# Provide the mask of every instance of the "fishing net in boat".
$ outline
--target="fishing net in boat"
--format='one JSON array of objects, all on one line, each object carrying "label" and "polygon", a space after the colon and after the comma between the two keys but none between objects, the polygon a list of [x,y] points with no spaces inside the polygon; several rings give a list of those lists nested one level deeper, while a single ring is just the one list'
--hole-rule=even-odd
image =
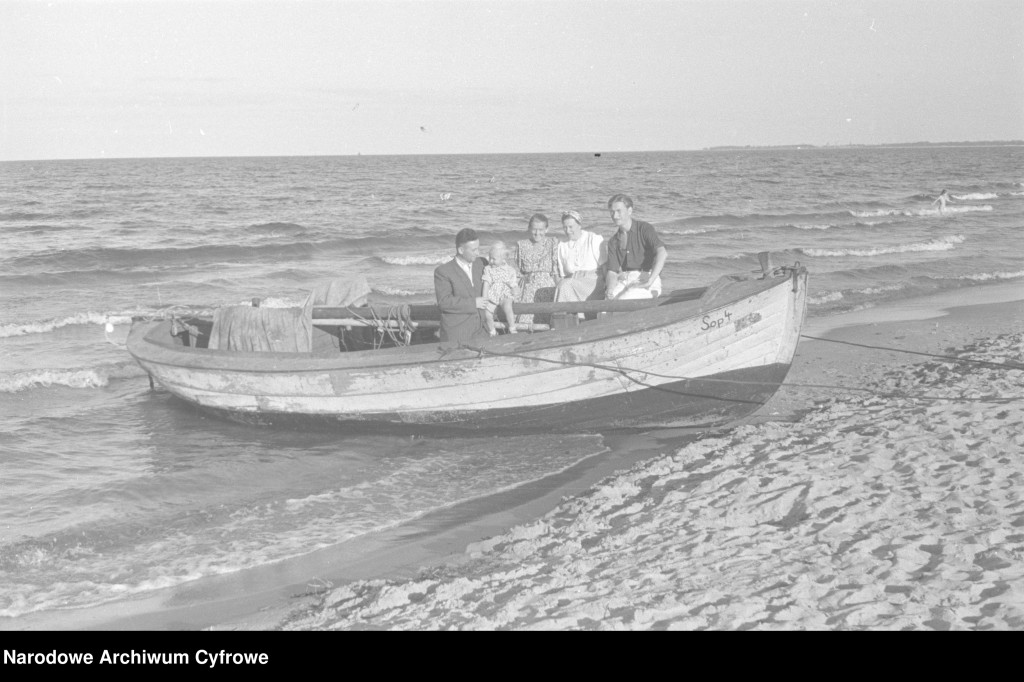
[{"label": "fishing net in boat", "polygon": [[386,346],[408,345],[415,327],[412,321],[409,305],[367,305],[367,297],[372,291],[364,276],[337,278],[319,283],[307,297],[304,307],[311,319],[313,306],[348,308],[348,318],[361,324],[353,325],[312,326],[311,351],[317,355],[327,355],[338,352],[377,349]]}]

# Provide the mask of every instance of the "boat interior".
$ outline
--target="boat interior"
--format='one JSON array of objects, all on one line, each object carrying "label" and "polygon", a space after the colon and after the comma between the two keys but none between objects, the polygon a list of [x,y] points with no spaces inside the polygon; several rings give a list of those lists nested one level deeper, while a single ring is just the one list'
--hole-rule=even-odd
[{"label": "boat interior", "polygon": [[[439,343],[440,312],[436,305],[402,305],[392,306],[375,304],[357,307],[338,307],[316,306],[311,309],[311,350],[316,357],[340,353]],[[688,309],[684,314],[697,311],[707,288],[679,289],[657,299],[618,301],[599,300],[569,303],[523,303],[514,305],[516,316],[531,314],[533,321],[516,323],[516,333],[530,335],[591,325],[616,315],[654,307],[679,305]],[[214,329],[216,317],[188,313],[171,317],[169,337],[164,337],[170,346],[200,348],[209,348]],[[494,320],[500,337],[509,333],[508,324],[500,320]],[[266,334],[265,328],[250,328],[246,334]],[[258,300],[253,300],[253,307],[258,309]],[[264,314],[270,311],[283,309],[263,309]]]},{"label": "boat interior", "polygon": [[[361,294],[353,305],[318,305],[315,292],[303,307],[283,308],[260,307],[260,299],[252,299],[251,305],[227,306],[205,314],[186,313],[174,315],[167,322],[170,334],[155,330],[146,337],[166,347],[204,348],[230,351],[311,353],[315,357],[328,357],[342,353],[437,344],[439,340],[440,312],[437,305],[369,305]],[[581,338],[609,331],[603,324],[610,321],[637,324],[635,313],[671,307],[670,318],[677,319],[698,314],[763,289],[775,286],[782,277],[792,277],[796,291],[797,274],[807,271],[799,265],[773,268],[768,253],[758,254],[762,269],[760,279],[743,274],[723,276],[707,287],[674,290],[655,299],[516,303],[513,308],[518,321],[523,314],[531,316],[530,321],[516,323],[516,338],[519,343],[553,331],[578,331]],[[499,330],[499,339],[509,334],[508,324],[496,316],[495,325]],[[654,318],[661,319],[667,316],[655,314]]]}]

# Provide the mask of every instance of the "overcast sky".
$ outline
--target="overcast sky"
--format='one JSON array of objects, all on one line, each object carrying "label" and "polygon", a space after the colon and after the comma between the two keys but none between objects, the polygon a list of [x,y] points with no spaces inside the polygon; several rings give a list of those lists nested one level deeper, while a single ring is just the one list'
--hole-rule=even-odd
[{"label": "overcast sky", "polygon": [[27,2],[0,0],[0,160],[53,158],[534,152],[698,149],[714,145],[848,144],[1024,138],[1024,0],[747,1],[561,0],[371,2],[229,1]]}]

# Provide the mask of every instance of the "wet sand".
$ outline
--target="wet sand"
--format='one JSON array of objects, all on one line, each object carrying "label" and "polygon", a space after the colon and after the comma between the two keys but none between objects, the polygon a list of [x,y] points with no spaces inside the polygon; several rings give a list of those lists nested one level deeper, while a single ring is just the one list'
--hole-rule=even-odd
[{"label": "wet sand", "polygon": [[[39,614],[21,621],[23,629],[748,629],[910,628],[915,629],[1020,629],[1024,624],[1024,504],[1018,498],[1024,475],[1024,371],[979,365],[956,364],[833,341],[1024,363],[1024,290],[1009,285],[984,287],[810,322],[804,332],[830,341],[803,341],[785,386],[765,408],[738,428],[701,438],[678,431],[607,438],[608,451],[538,483],[431,514],[410,525],[281,564],[196,583],[150,597],[83,611]],[[995,397],[1018,397],[1016,401],[984,402]]]},{"label": "wet sand", "polygon": [[[653,457],[607,479],[534,521],[468,547],[463,562],[424,571],[413,579],[360,581],[330,591],[304,611],[292,613],[280,626],[290,629],[1016,629],[1024,627],[1024,506],[1019,493],[1024,471],[1024,302],[961,307],[939,317],[922,302],[913,321],[884,321],[832,330],[826,338],[867,345],[883,345],[984,360],[996,365],[955,363],[820,341],[806,344],[791,376],[793,388],[766,407],[766,414],[724,435],[703,438],[669,455]],[[818,397],[796,385],[826,383],[846,387]]]}]

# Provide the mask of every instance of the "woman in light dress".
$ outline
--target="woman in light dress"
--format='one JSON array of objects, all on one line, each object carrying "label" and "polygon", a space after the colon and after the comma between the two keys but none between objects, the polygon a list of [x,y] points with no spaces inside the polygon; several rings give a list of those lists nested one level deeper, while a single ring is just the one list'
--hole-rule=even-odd
[{"label": "woman in light dress", "polygon": [[[536,213],[530,219],[528,226],[529,239],[518,240],[514,263],[523,276],[521,302],[550,302],[554,300],[554,289],[558,273],[557,258],[557,249],[559,241],[553,237],[546,236],[548,228],[548,219],[544,214]],[[534,314],[522,314],[517,316],[518,322],[522,324],[533,324]],[[545,321],[537,318],[538,324]]]},{"label": "woman in light dress", "polygon": [[585,301],[603,297],[602,275],[601,271],[607,259],[607,247],[602,236],[583,228],[582,219],[579,213],[573,210],[562,213],[562,225],[568,240],[560,243],[557,252],[557,262],[560,280],[556,286],[554,300],[558,302],[567,301]]}]

